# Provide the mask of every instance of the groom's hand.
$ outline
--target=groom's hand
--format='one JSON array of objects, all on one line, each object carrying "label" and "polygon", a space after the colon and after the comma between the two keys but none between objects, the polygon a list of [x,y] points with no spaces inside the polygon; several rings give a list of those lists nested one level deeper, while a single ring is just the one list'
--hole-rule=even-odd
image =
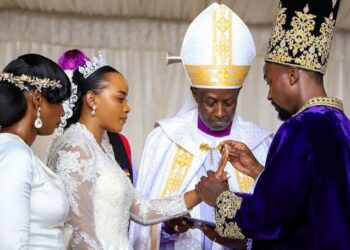
[{"label": "groom's hand", "polygon": [[228,161],[239,171],[255,179],[258,177],[263,170],[264,169],[262,165],[258,162],[250,149],[243,143],[237,141],[229,140],[228,141],[224,141],[219,144],[219,146],[224,146],[228,145],[229,146],[225,148],[229,150],[229,152]]},{"label": "groom's hand", "polygon": [[215,206],[217,197],[223,192],[229,189],[229,184],[228,186],[227,178],[217,178],[214,171],[208,171],[207,173],[207,177],[203,176],[200,181],[196,186],[196,190],[198,193],[201,199],[209,205],[211,206]]}]

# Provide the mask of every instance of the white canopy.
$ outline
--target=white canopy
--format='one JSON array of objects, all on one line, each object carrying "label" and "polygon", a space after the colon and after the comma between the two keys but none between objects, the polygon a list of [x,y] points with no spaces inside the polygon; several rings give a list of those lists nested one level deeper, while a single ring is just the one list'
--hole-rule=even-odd
[{"label": "white canopy", "polygon": [[[56,13],[62,13],[78,15],[90,15],[107,17],[134,18],[154,18],[158,19],[192,21],[205,7],[216,1],[204,0],[0,0],[0,9],[12,9],[29,10]],[[227,0],[225,1],[217,1],[225,4],[231,8],[249,25],[270,25],[275,14],[279,0]],[[342,0],[339,13],[338,23],[337,25],[338,29],[350,30],[350,0]]]}]

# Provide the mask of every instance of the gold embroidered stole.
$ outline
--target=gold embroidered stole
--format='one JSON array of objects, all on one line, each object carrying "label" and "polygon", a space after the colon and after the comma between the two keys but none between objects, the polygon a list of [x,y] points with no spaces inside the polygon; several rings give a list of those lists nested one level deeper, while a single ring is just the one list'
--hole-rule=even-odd
[{"label": "gold embroidered stole", "polygon": [[[180,187],[185,179],[185,178],[192,163],[193,155],[188,152],[180,146],[177,146],[176,152],[169,172],[167,176],[166,183],[162,191],[161,190],[160,198],[164,198],[174,194]],[[156,224],[151,227],[151,249],[154,250],[158,249],[159,243],[159,237],[158,228]]]}]

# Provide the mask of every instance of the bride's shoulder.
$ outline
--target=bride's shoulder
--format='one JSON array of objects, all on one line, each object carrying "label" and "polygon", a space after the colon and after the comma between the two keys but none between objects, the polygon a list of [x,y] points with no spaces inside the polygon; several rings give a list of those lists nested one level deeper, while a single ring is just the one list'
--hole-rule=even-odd
[{"label": "bride's shoulder", "polygon": [[85,132],[86,128],[82,125],[78,123],[72,125],[64,131],[64,133],[54,140],[52,148],[51,153],[56,154],[61,151],[66,152],[78,152],[83,155],[88,156],[94,156],[94,146],[95,146],[88,133]]},{"label": "bride's shoulder", "polygon": [[62,135],[58,136],[58,137],[56,141],[60,144],[76,142],[81,142],[88,141],[86,135],[84,134],[83,127],[79,126],[81,125],[77,123],[72,125],[64,131]]}]

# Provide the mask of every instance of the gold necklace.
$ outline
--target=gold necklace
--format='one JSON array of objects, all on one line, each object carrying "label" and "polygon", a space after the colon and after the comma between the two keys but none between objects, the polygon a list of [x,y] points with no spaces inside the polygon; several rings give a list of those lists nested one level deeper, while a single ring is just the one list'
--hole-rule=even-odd
[{"label": "gold necklace", "polygon": [[327,106],[336,108],[343,111],[343,103],[340,99],[331,97],[313,97],[308,101],[299,109],[297,113],[292,116],[295,116],[302,112],[306,109],[313,106]]}]

